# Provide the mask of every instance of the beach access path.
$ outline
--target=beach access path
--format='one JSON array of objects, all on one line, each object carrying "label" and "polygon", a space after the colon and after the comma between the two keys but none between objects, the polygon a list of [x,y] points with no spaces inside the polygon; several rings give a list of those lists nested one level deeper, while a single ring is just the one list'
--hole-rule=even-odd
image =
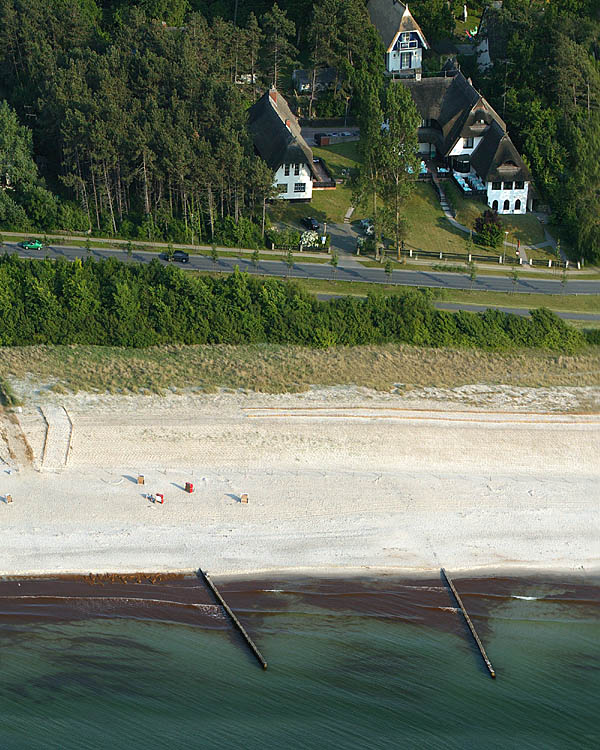
[{"label": "beach access path", "polygon": [[[415,572],[436,569],[499,569],[529,567],[578,572],[598,569],[600,528],[600,415],[560,413],[560,389],[556,389],[552,410],[516,408],[510,398],[481,410],[467,404],[394,396],[353,388],[334,388],[300,394],[274,396],[233,393],[163,396],[64,396],[36,391],[18,416],[34,456],[32,465],[18,465],[0,443],[0,521],[2,528],[0,575],[191,570],[201,567],[215,574],[298,569],[320,571],[383,569]],[[72,424],[65,464],[55,461],[44,467],[41,454],[64,455],[66,429],[48,431],[39,412],[40,403],[56,423],[58,405],[66,407]],[[164,492],[165,505],[150,502],[144,495]],[[196,485],[193,494],[184,491],[186,481]],[[249,504],[240,503],[241,493],[248,493]],[[145,485],[137,485],[137,475],[144,475]],[[54,439],[62,441],[58,447],[45,443]],[[10,492],[13,503],[1,502]]]}]

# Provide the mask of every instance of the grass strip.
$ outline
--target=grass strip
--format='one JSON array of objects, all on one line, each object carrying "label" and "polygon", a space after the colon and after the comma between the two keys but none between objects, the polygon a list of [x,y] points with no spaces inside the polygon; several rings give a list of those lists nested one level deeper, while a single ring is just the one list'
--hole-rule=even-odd
[{"label": "grass strip", "polygon": [[327,349],[262,344],[250,345],[161,346],[145,349],[81,346],[38,346],[5,348],[2,352],[2,374],[13,382],[23,380],[23,392],[31,392],[31,381],[53,387],[56,392],[164,393],[166,389],[211,392],[220,387],[269,393],[302,392],[314,386],[355,385],[385,391],[392,389],[409,390],[414,387],[454,387],[476,383],[492,385],[537,386],[600,386],[599,347],[589,347],[577,355],[567,356],[536,350],[526,350],[508,353],[486,352],[480,350],[438,349],[401,345],[334,347]]}]

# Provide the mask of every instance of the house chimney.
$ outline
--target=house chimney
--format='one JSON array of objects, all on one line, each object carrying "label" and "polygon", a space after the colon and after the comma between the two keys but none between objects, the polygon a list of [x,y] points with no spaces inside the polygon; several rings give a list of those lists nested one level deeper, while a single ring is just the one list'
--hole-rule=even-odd
[{"label": "house chimney", "polygon": [[472,86],[472,81],[471,77],[468,77],[467,80],[468,84]]},{"label": "house chimney", "polygon": [[277,103],[277,93],[276,89],[272,88],[271,88],[269,92],[269,95],[271,99],[272,99],[274,103]]},{"label": "house chimney", "polygon": [[288,119],[286,119],[285,122],[285,124],[289,131],[290,129],[291,131],[291,121]]}]

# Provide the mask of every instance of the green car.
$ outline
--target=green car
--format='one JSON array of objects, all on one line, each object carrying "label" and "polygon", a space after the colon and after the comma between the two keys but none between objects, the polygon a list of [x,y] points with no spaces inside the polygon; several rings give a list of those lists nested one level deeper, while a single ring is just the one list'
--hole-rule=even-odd
[{"label": "green car", "polygon": [[43,243],[38,239],[29,239],[31,240],[24,241],[20,243],[20,247],[24,249],[34,250],[38,250],[43,247]]}]

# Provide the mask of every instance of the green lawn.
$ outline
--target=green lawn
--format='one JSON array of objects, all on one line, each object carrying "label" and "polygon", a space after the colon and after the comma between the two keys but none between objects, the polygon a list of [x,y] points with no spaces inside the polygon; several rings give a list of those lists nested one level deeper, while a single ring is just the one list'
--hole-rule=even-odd
[{"label": "green lawn", "polygon": [[[312,216],[322,223],[327,222],[342,223],[346,212],[352,204],[352,191],[348,183],[337,185],[336,189],[320,190],[314,190],[310,203],[306,203],[287,201],[274,201],[269,207],[269,215],[272,221],[279,221],[296,226],[300,228],[302,217]],[[352,170],[356,168],[359,156],[357,142],[348,142],[325,147],[313,148],[314,156],[323,159],[334,179],[345,179],[349,176],[341,170]],[[359,219],[366,215],[364,211],[357,210],[352,218]]]},{"label": "green lawn", "polygon": [[313,155],[323,160],[334,178],[343,178],[346,176],[342,170],[352,170],[357,168],[360,159],[358,149],[358,142],[352,141],[353,142],[340,143],[325,147],[313,147]]},{"label": "green lawn", "polygon": [[469,6],[468,11],[467,23],[462,22],[462,12],[460,19],[455,19],[455,29],[454,33],[456,40],[463,44],[469,43],[469,39],[466,35],[466,30],[470,31],[476,27],[479,27],[481,16],[481,12],[477,9],[471,9]]},{"label": "green lawn", "polygon": [[[407,247],[417,250],[465,253],[467,235],[450,224],[443,213],[436,193],[431,183],[418,181],[404,211],[408,220],[408,231],[405,240]],[[276,201],[269,206],[269,215],[272,221],[280,221],[300,228],[302,217],[312,216],[320,222],[342,223],[347,210],[352,204],[352,190],[347,182],[337,186],[335,190],[314,190],[311,203],[298,203],[287,201]],[[313,149],[314,156],[323,159],[334,179],[346,179],[359,164],[358,142],[349,142]],[[530,215],[502,217],[502,221],[509,234],[508,241],[514,243],[519,239],[523,245],[529,246],[545,241],[544,231],[538,220]],[[465,198],[455,184],[445,180],[444,186],[452,204],[456,209],[458,222],[472,228],[475,220],[487,207],[483,201]],[[368,206],[357,206],[352,217],[353,224],[371,214]],[[544,250],[528,251],[528,256],[539,258],[554,257]],[[476,245],[475,252],[496,258],[499,253]]]}]

